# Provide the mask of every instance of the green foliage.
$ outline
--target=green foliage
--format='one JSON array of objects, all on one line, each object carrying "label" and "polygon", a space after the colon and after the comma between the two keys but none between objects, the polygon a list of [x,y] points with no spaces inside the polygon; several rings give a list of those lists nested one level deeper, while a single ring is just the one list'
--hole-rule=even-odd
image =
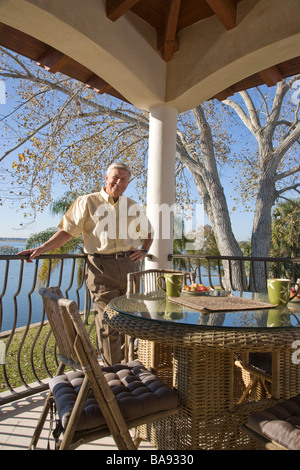
[{"label": "green foliage", "polygon": [[[13,389],[23,385],[20,375],[20,372],[25,382],[29,384],[36,381],[36,373],[41,380],[48,376],[48,372],[45,369],[45,363],[50,374],[54,375],[56,371],[59,360],[57,356],[57,349],[54,337],[49,325],[47,322],[40,330],[39,326],[34,326],[29,329],[24,341],[24,330],[16,331],[6,353],[6,372],[8,380]],[[86,324],[86,328],[93,345],[97,349],[96,329],[93,322],[93,318],[91,318],[91,324]],[[0,393],[8,390],[4,377],[3,368],[0,368]],[[18,364],[20,344],[22,344],[20,359],[20,370]],[[34,373],[31,364],[31,359],[34,365]],[[3,343],[7,343],[8,338],[5,338]]]},{"label": "green foliage", "polygon": [[[271,256],[286,258],[284,257],[296,258],[300,256],[300,198],[278,203],[273,210],[272,223],[272,232],[271,239],[272,243],[271,252]],[[281,273],[277,273],[274,266],[272,269],[274,275],[279,275],[291,278],[290,264],[283,263],[283,270]],[[300,277],[300,265],[296,265],[294,274],[295,280]]]},{"label": "green foliage", "polygon": [[[37,340],[36,335],[39,327],[30,328],[22,347],[21,362],[21,372],[24,379],[28,384],[36,380],[31,367],[31,358],[32,356],[35,367],[35,371],[43,379],[45,375],[43,360],[44,350],[44,344],[47,340],[47,344],[45,352],[47,357],[47,366],[51,374],[54,374],[57,367],[57,363],[55,359],[55,341],[52,333],[48,339],[50,328],[48,324],[43,327],[40,335]],[[24,334],[23,330],[18,332],[15,332],[14,337],[6,354],[6,369],[9,381],[12,387],[15,388],[22,385],[20,378],[18,363],[19,352],[20,344],[22,343]],[[7,389],[4,378],[3,371],[0,369],[0,391],[2,392]],[[34,344],[34,351],[32,354],[32,348]]]},{"label": "green foliage", "polygon": [[63,215],[69,208],[79,195],[80,194],[76,191],[67,191],[63,196],[52,203],[50,207],[52,215]]},{"label": "green foliage", "polygon": [[297,199],[292,199],[288,201],[278,203],[273,210],[272,225],[272,256],[281,257],[300,257],[300,198]]},{"label": "green foliage", "polygon": [[27,239],[26,244],[26,249],[35,248],[39,246],[44,243],[57,232],[58,229],[54,227],[55,228],[49,228],[43,231],[36,233],[33,234]]},{"label": "green foliage", "polygon": [[[83,253],[83,240],[81,236],[79,237],[75,237],[67,242],[61,247],[57,249],[47,252],[47,254],[58,254]],[[26,249],[30,248],[34,248],[39,246],[45,242],[53,235],[59,230],[56,228],[50,228],[41,232],[31,235],[27,240],[26,245]],[[44,259],[39,270],[38,278],[39,280],[39,287],[45,284],[48,278],[49,264],[50,261],[48,259]],[[82,277],[83,263],[81,259],[77,259],[77,279],[78,285]],[[60,265],[60,259],[51,259],[51,272]]]},{"label": "green foliage", "polygon": [[[192,237],[186,237],[183,230],[182,238],[178,239],[174,239],[173,246],[173,254],[185,254],[211,256],[220,256],[215,237],[212,227],[209,225],[205,225],[203,228],[193,233],[194,237],[199,240],[203,238],[203,244],[200,250],[191,250],[187,249],[188,245],[192,242]],[[175,261],[175,267],[188,268],[184,260]],[[217,261],[211,260],[210,264],[212,268],[217,268]],[[201,266],[207,267],[207,262],[204,260],[199,260],[200,267]],[[184,224],[184,220],[182,223]]]}]

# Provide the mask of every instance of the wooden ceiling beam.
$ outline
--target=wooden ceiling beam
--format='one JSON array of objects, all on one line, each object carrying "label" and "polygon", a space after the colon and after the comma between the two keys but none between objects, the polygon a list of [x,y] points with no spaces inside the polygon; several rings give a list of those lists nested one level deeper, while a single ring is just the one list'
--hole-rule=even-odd
[{"label": "wooden ceiling beam", "polygon": [[106,14],[108,18],[112,21],[116,21],[117,20],[129,10],[139,2],[139,0],[107,0],[106,3]]},{"label": "wooden ceiling beam", "polygon": [[45,51],[37,60],[38,65],[40,65],[44,67],[49,71],[52,73],[56,73],[62,69],[64,65],[71,61],[71,58],[55,49],[49,47]]},{"label": "wooden ceiling beam", "polygon": [[32,60],[40,66],[53,73],[60,71],[70,78],[81,81],[88,87],[92,88],[98,93],[106,93],[128,103],[128,100],[124,97],[108,83],[65,54],[42,42],[37,39],[0,22],[0,45],[7,48]]},{"label": "wooden ceiling beam", "polygon": [[225,27],[228,30],[232,29],[236,27],[236,12],[237,8],[234,0],[206,0],[206,2]]},{"label": "wooden ceiling beam", "polygon": [[64,55],[60,58],[60,59],[51,66],[49,70],[50,72],[55,73],[61,70],[64,66],[65,65],[71,60],[68,56]]},{"label": "wooden ceiling beam", "polygon": [[109,92],[107,91],[113,88],[110,85],[104,80],[97,76],[98,75],[93,74],[85,83],[86,86],[94,89],[97,93],[101,94]]},{"label": "wooden ceiling beam", "polygon": [[275,85],[280,81],[284,78],[283,77],[280,71],[277,66],[273,66],[271,67],[259,72],[259,75],[268,87],[274,86]]},{"label": "wooden ceiling beam", "polygon": [[169,3],[166,16],[165,23],[164,35],[163,40],[163,60],[168,61],[172,58],[173,54],[178,48],[177,30],[180,8],[181,4],[181,0],[169,0]]},{"label": "wooden ceiling beam", "polygon": [[224,90],[220,92],[212,98],[218,99],[216,100],[221,101],[222,101],[226,99],[230,96],[233,96],[235,92],[233,88],[231,87],[229,87]]}]

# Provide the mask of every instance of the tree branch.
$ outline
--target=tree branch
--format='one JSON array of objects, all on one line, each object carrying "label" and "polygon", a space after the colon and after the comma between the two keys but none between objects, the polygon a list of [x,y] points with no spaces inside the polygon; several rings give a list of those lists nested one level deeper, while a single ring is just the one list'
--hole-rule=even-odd
[{"label": "tree branch", "polygon": [[276,175],[275,180],[276,181],[278,181],[290,176],[291,176],[299,172],[300,172],[300,163],[299,165],[293,168],[281,173]]},{"label": "tree branch", "polygon": [[232,108],[237,114],[240,118],[244,125],[254,134],[255,130],[252,123],[250,119],[247,115],[243,109],[239,104],[232,100],[227,99],[223,101],[224,104]]},{"label": "tree branch", "polygon": [[[129,116],[123,112],[118,110],[119,109],[114,110],[105,106],[101,105],[94,101],[89,100],[81,96],[76,98],[82,103],[93,108],[98,110],[99,114],[104,115],[110,115],[118,118],[122,120],[136,125],[147,131],[149,130],[149,126],[148,122],[142,122],[137,118]],[[71,80],[69,79],[64,79],[55,83],[50,81],[43,77],[39,77],[31,75],[30,77],[19,73],[6,73],[0,72],[0,76],[22,80],[30,81],[39,84],[47,85],[51,90],[55,90],[70,96],[74,94],[74,90],[65,88],[59,84]]]},{"label": "tree branch", "polygon": [[[293,190],[297,192],[298,193],[300,192],[298,188],[300,188],[300,183],[292,185],[291,185],[281,189],[281,190],[276,191],[277,197],[281,197],[283,198],[282,194],[286,193],[285,192]],[[286,198],[284,199],[291,200],[287,198]]]},{"label": "tree branch", "polygon": [[300,123],[298,123],[294,130],[284,139],[279,143],[276,149],[273,153],[273,157],[276,163],[279,163],[282,157],[292,146],[299,138],[300,136]]},{"label": "tree branch", "polygon": [[250,119],[252,124],[254,134],[260,130],[261,126],[258,114],[253,102],[248,91],[243,90],[239,93],[242,97],[248,110]]},{"label": "tree branch", "polygon": [[36,134],[42,129],[51,123],[51,119],[49,119],[49,120],[45,122],[40,126],[37,128],[32,132],[17,145],[13,148],[4,153],[5,154],[1,157],[0,158],[0,162],[4,160],[9,154],[21,147],[24,143],[28,141]]}]

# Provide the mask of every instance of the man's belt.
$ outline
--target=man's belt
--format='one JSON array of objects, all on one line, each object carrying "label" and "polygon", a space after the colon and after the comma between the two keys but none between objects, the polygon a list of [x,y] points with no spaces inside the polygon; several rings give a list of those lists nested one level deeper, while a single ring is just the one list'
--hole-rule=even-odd
[{"label": "man's belt", "polygon": [[93,253],[92,257],[93,256],[103,259],[116,259],[129,257],[130,254],[132,254],[132,251],[130,250],[125,252],[111,253],[109,254]]}]

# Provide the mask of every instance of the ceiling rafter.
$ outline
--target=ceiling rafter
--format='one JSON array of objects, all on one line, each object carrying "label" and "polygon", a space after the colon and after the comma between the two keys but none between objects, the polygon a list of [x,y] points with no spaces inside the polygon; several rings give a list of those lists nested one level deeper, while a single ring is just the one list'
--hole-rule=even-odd
[{"label": "ceiling rafter", "polygon": [[177,30],[180,8],[181,4],[181,0],[169,0],[168,8],[167,10],[165,22],[163,42],[163,58],[166,62],[171,59],[175,51],[179,49],[179,42],[177,36]]},{"label": "ceiling rafter", "polygon": [[206,2],[225,27],[228,30],[232,29],[236,27],[236,14],[237,8],[236,4],[234,0],[206,0]]},{"label": "ceiling rafter", "polygon": [[85,85],[90,88],[93,88],[97,93],[102,94],[106,93],[111,89],[112,89],[111,85],[109,85],[106,81],[94,74],[93,73],[89,79],[85,81]]},{"label": "ceiling rafter", "polygon": [[129,10],[139,2],[139,0],[107,0],[106,5],[106,12],[107,16],[111,21],[115,21],[117,20]]},{"label": "ceiling rafter", "polygon": [[229,87],[220,92],[216,95],[213,97],[215,98],[219,101],[222,101],[226,99],[231,96],[233,96],[235,92],[233,88],[231,87]]},{"label": "ceiling rafter", "polygon": [[[126,14],[129,10],[154,28],[157,34],[157,48],[165,61],[170,60],[175,52],[179,50],[179,32],[196,23],[201,27],[201,22],[205,21],[215,15],[227,30],[236,27],[237,9],[237,4],[245,0],[112,0],[106,0],[107,16],[113,21]],[[0,22],[0,45],[29,58],[53,73],[60,72],[83,83],[88,87],[92,87],[98,93],[106,93],[128,103],[126,98],[99,76],[95,75],[93,71],[87,68],[70,57],[35,38]],[[235,83],[228,83],[229,87],[209,99],[216,98],[222,100],[240,91],[252,88],[261,85],[273,86],[284,78],[300,73],[300,55],[257,72]]]},{"label": "ceiling rafter", "polygon": [[270,87],[276,85],[277,82],[282,81],[283,77],[280,71],[277,66],[274,66],[259,72],[260,77],[262,78],[266,85]]},{"label": "ceiling rafter", "polygon": [[71,61],[71,58],[64,54],[56,50],[51,47],[50,47],[46,49],[46,50],[36,61],[37,63],[45,68],[52,73],[55,73],[61,70],[67,63]]},{"label": "ceiling rafter", "polygon": [[123,96],[108,83],[85,67],[68,56],[54,48],[27,34],[13,28],[0,22],[0,45],[7,48],[32,60],[48,71],[53,73],[60,72],[70,77],[85,83],[87,87],[93,88],[98,93],[106,93],[128,103],[128,100]]}]

